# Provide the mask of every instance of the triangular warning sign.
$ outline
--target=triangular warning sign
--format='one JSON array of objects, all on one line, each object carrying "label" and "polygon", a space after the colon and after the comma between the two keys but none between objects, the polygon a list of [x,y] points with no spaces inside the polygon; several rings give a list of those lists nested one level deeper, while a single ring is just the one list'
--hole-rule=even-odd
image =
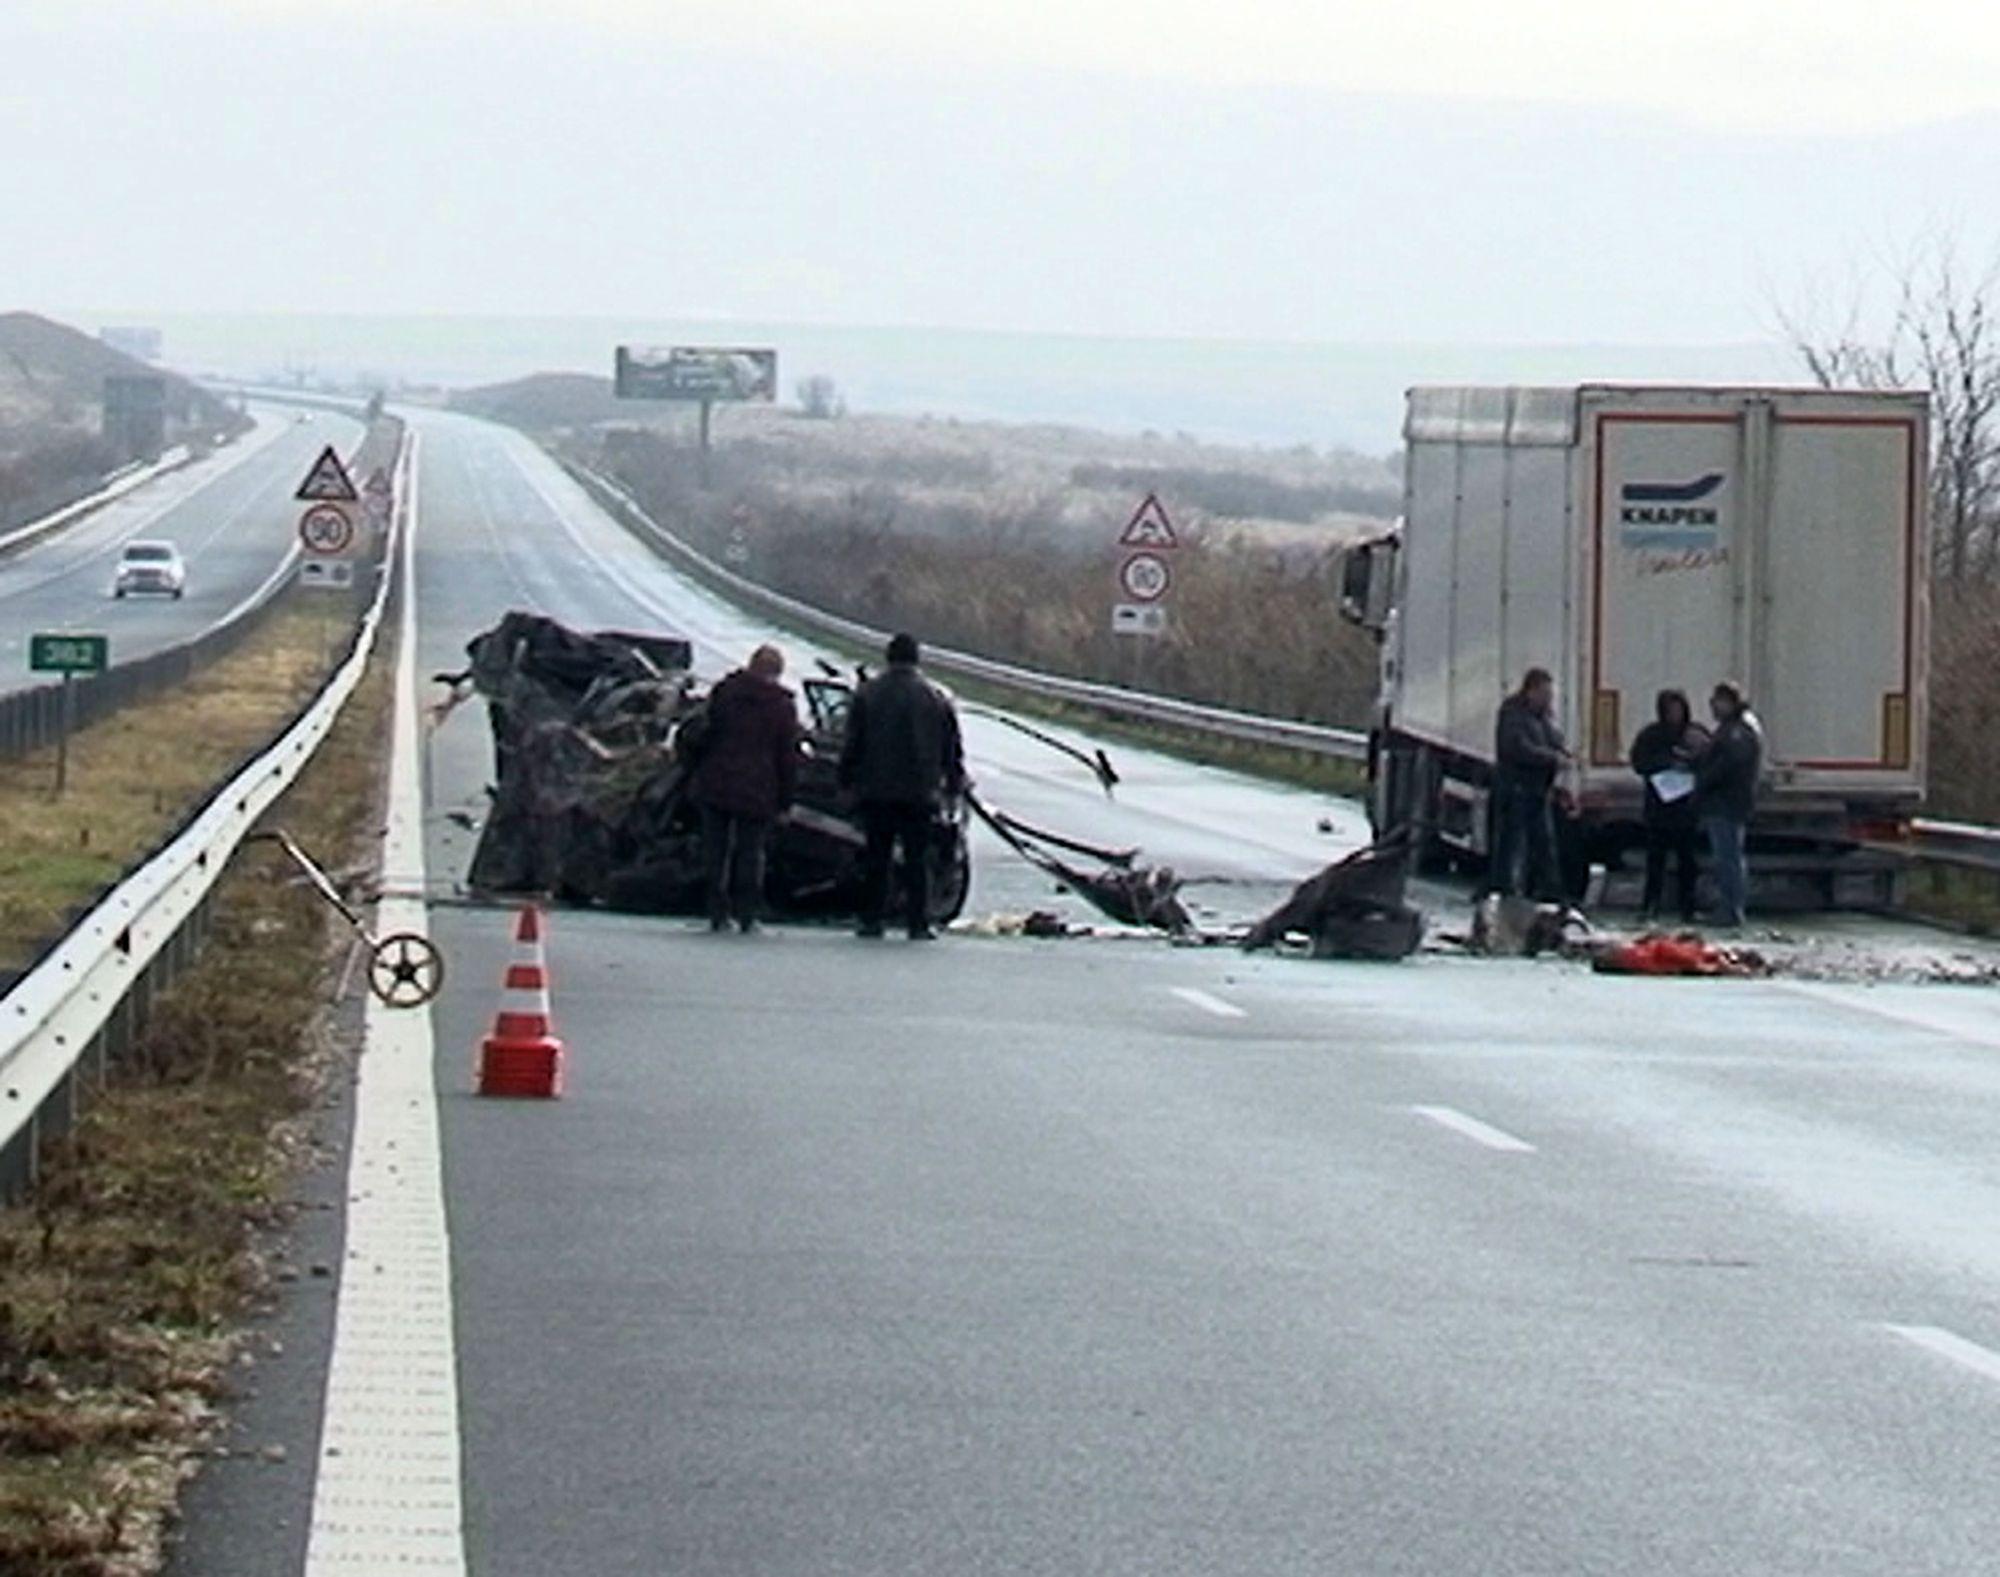
[{"label": "triangular warning sign", "polygon": [[1156,494],[1148,493],[1118,539],[1121,546],[1160,549],[1178,548],[1178,539]]},{"label": "triangular warning sign", "polygon": [[358,501],[358,495],[347,471],[334,448],[328,444],[314,462],[295,494],[298,501],[354,503]]},{"label": "triangular warning sign", "polygon": [[363,487],[369,495],[386,495],[392,492],[392,485],[384,468],[378,466],[371,473]]}]

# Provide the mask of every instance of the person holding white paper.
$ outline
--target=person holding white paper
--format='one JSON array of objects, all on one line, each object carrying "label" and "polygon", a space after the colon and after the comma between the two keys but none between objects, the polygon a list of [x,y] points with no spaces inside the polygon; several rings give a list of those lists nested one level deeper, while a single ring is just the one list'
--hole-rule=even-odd
[{"label": "person holding white paper", "polygon": [[1640,731],[1631,748],[1631,765],[1644,782],[1644,823],[1646,835],[1646,869],[1641,918],[1649,922],[1658,918],[1664,895],[1666,869],[1670,855],[1676,866],[1678,908],[1683,922],[1695,920],[1699,825],[1696,808],[1694,764],[1708,746],[1707,732],[1693,721],[1690,701],[1680,689],[1662,689],[1656,699],[1656,719]]}]

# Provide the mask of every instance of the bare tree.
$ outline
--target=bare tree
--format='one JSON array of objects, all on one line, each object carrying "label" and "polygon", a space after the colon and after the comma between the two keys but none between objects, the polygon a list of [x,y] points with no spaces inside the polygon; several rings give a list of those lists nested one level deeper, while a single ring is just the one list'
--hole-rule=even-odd
[{"label": "bare tree", "polygon": [[1880,328],[1868,332],[1859,291],[1836,330],[1818,333],[1793,313],[1779,313],[1790,346],[1814,380],[1826,387],[1927,388],[1931,398],[1932,441],[1930,501],[1937,572],[1952,583],[2000,573],[2000,259],[1975,274],[1966,271],[1950,238],[1927,241],[1892,273],[1892,307]]},{"label": "bare tree", "polygon": [[808,417],[818,419],[831,419],[844,414],[846,408],[833,379],[825,374],[815,374],[800,380],[797,386],[797,393],[802,413]]}]

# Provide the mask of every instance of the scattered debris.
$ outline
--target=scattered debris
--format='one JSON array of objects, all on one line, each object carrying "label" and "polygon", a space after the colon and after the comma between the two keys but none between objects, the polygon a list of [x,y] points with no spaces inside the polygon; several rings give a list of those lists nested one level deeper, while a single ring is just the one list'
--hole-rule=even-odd
[{"label": "scattered debris", "polygon": [[1753,950],[1717,947],[1693,932],[1676,934],[1650,932],[1637,938],[1612,941],[1594,950],[1591,967],[1598,973],[1658,976],[1749,977],[1771,974],[1771,964]]},{"label": "scattered debris", "polygon": [[1313,957],[1394,960],[1410,956],[1422,942],[1425,922],[1422,913],[1405,901],[1412,856],[1408,838],[1396,836],[1351,853],[1300,885],[1285,903],[1254,925],[1241,941],[1246,951],[1270,947],[1297,933],[1307,936]]},{"label": "scattered debris", "polygon": [[1005,937],[1062,938],[1093,934],[1088,927],[1073,926],[1051,910],[1036,910],[1025,913],[997,913],[959,921],[951,928],[958,934]]},{"label": "scattered debris", "polygon": [[[1076,893],[1114,921],[1160,930],[1179,937],[1193,932],[1193,920],[1179,899],[1180,880],[1170,867],[1134,868],[1138,850],[1099,847],[1039,829],[984,804],[976,794],[967,793],[967,803],[974,814],[1024,860],[1056,879],[1062,889]],[[1092,874],[1072,866],[1053,851],[1057,849],[1100,861],[1105,868]]]},{"label": "scattered debris", "polygon": [[1088,752],[1044,730],[1037,728],[1010,714],[981,707],[967,710],[1003,725],[1069,756],[1091,770],[1108,796],[1121,780],[1101,746]]},{"label": "scattered debris", "polygon": [[1504,957],[1535,957],[1545,953],[1572,955],[1592,934],[1589,920],[1579,911],[1562,904],[1541,902],[1516,895],[1488,893],[1475,904],[1471,931],[1465,945],[1476,954]]}]

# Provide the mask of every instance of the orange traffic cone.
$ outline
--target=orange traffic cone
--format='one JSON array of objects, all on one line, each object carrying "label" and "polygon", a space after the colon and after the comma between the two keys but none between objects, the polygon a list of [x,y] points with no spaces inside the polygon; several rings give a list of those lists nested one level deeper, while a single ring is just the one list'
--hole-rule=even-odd
[{"label": "orange traffic cone", "polygon": [[503,977],[503,995],[492,1033],[482,1041],[477,1088],[482,1095],[552,1098],[562,1094],[564,1044],[553,1034],[541,912],[531,903],[518,912],[514,956]]}]

